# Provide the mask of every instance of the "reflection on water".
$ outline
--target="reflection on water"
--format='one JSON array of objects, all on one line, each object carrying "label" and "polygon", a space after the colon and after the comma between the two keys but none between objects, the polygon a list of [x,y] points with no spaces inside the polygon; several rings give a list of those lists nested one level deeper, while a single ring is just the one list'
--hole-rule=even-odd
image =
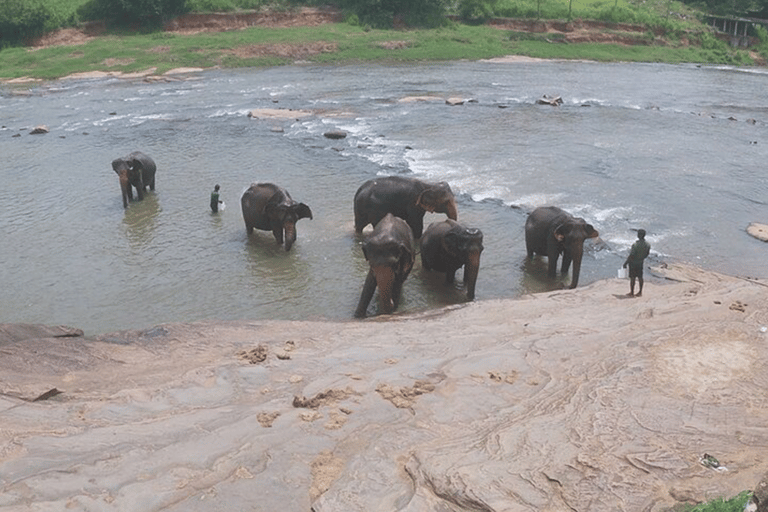
[{"label": "reflection on water", "polygon": [[137,250],[152,244],[158,220],[158,216],[161,211],[159,200],[157,195],[151,191],[146,191],[142,201],[134,200],[125,211],[123,219],[124,231],[132,247]]}]

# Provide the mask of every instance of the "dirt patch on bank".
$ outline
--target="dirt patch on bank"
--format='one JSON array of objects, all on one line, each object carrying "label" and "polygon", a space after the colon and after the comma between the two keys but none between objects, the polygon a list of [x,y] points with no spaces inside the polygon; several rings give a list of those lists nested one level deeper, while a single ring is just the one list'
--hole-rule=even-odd
[{"label": "dirt patch on bank", "polygon": [[574,43],[607,43],[627,45],[634,45],[665,44],[662,31],[651,31],[646,26],[621,23],[612,23],[590,20],[576,20],[569,22],[554,20],[537,20],[510,18],[498,18],[489,21],[489,25],[496,28],[513,32],[536,33],[548,36],[549,42]]},{"label": "dirt patch on bank", "polygon": [[286,58],[299,59],[322,53],[331,53],[337,50],[337,44],[330,42],[313,42],[315,43],[286,44],[245,45],[221,52],[225,54],[233,55],[239,58],[253,58],[269,56],[274,56]]},{"label": "dirt patch on bank", "polygon": [[183,34],[193,34],[203,32],[212,32],[243,29],[255,26],[269,28],[281,28],[303,26],[314,26],[342,21],[342,14],[339,10],[324,8],[304,8],[288,11],[263,11],[243,13],[192,13],[181,16],[167,23],[164,28],[165,31]]}]

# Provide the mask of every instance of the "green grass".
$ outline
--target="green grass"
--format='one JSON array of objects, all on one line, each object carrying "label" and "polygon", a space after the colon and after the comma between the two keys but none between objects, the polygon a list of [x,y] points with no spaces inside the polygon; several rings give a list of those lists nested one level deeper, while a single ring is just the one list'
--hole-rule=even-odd
[{"label": "green grass", "polygon": [[[55,79],[75,72],[102,71],[139,72],[156,66],[159,74],[176,67],[226,67],[269,66],[290,63],[292,59],[273,56],[237,57],[231,49],[256,45],[331,43],[336,45],[337,51],[308,56],[306,60],[321,63],[335,63],[381,61],[437,61],[457,59],[475,60],[510,55],[520,55],[550,59],[583,59],[601,61],[626,61],[680,63],[684,62],[709,63],[750,64],[751,60],[745,52],[732,50],[725,45],[712,47],[626,46],[610,44],[561,44],[549,41],[541,34],[516,34],[483,25],[473,26],[454,24],[442,28],[401,31],[385,30],[370,30],[344,23],[317,26],[272,29],[264,28],[186,35],[159,32],[147,34],[110,34],[99,37],[83,45],[40,49],[10,48],[2,50],[3,65],[0,69],[0,78],[15,78],[27,76],[46,79]],[[387,49],[381,44],[390,41],[405,41],[401,49]]]},{"label": "green grass", "polygon": [[744,491],[737,496],[727,500],[721,498],[713,500],[707,503],[698,505],[674,509],[674,512],[742,512],[746,504],[752,493],[749,491]]}]

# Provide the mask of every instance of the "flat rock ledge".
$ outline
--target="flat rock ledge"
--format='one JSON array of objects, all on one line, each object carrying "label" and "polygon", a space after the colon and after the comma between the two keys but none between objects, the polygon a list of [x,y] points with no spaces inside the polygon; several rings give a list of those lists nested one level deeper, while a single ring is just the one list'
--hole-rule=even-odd
[{"label": "flat rock ledge", "polygon": [[299,119],[313,115],[312,111],[288,109],[275,108],[263,108],[259,109],[254,109],[248,112],[248,118],[259,119]]},{"label": "flat rock ledge", "polygon": [[[768,294],[765,282],[722,275],[681,264],[653,270],[667,279],[647,283],[642,298],[628,299],[625,280],[609,279],[583,287],[504,300],[481,301],[422,313],[343,322],[256,321],[167,324],[146,329],[88,336],[73,328],[0,324],[0,508],[5,511],[68,510],[215,511],[219,510],[344,511],[663,511],[681,502],[696,503],[754,488],[768,470],[768,333]],[[701,462],[717,458],[717,468]]]},{"label": "flat rock ledge", "polygon": [[768,225],[764,224],[756,223],[751,223],[747,229],[747,233],[756,238],[764,242],[768,242]]}]

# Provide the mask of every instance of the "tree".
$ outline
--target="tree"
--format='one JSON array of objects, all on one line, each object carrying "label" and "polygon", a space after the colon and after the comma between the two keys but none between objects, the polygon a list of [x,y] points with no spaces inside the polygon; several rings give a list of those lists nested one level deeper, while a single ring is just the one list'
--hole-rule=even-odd
[{"label": "tree", "polygon": [[4,0],[0,12],[0,47],[18,44],[35,37],[43,34],[52,22],[53,14],[47,5],[41,0]]},{"label": "tree", "polygon": [[446,11],[446,0],[341,0],[341,7],[355,14],[361,23],[380,28],[389,28],[400,25],[433,27],[442,24]]},{"label": "tree", "polygon": [[151,27],[160,25],[171,18],[187,11],[186,0],[91,0],[83,8],[84,17],[90,19],[103,19],[111,24],[120,25],[138,25]]}]

